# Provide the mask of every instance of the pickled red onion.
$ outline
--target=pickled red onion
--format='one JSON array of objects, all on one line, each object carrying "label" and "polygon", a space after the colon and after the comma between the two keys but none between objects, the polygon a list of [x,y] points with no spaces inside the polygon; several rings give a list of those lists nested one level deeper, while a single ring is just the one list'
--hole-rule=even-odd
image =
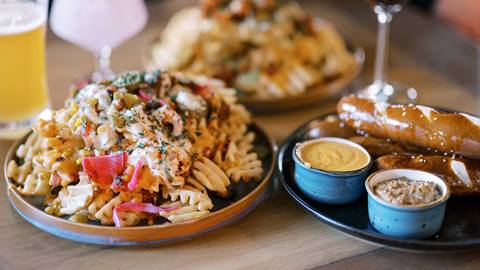
[{"label": "pickled red onion", "polygon": [[92,181],[98,184],[103,185],[109,185],[113,183],[114,178],[122,174],[127,164],[128,154],[125,152],[119,154],[115,155],[95,156],[91,157],[87,157],[82,160],[82,165],[83,169]]},{"label": "pickled red onion", "polygon": [[116,227],[121,227],[121,221],[119,217],[119,212],[140,212],[152,214],[157,214],[165,212],[169,212],[178,209],[178,204],[168,207],[157,206],[150,203],[139,203],[132,201],[130,202],[126,202],[114,207],[112,216],[114,223]]},{"label": "pickled red onion", "polygon": [[141,168],[142,170],[143,164],[143,160],[141,159],[140,158],[137,162],[137,163],[133,172],[132,178],[128,184],[128,186],[129,190],[133,190],[138,187],[139,183],[139,177]]}]

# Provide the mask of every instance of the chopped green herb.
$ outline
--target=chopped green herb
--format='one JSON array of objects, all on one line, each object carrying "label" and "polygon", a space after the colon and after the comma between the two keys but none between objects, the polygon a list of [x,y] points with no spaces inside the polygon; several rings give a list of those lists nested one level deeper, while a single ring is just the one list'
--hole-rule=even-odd
[{"label": "chopped green herb", "polygon": [[[175,136],[174,139],[177,140],[181,140],[186,138],[187,137],[183,134],[182,134]],[[181,142],[181,146],[184,146],[184,143],[186,142]]]},{"label": "chopped green herb", "polygon": [[150,72],[144,72],[142,78],[143,76],[143,81],[149,84],[154,85],[157,83],[158,76],[159,77],[162,73],[163,72],[157,69]]},{"label": "chopped green herb", "polygon": [[82,128],[84,128],[85,129],[87,125],[87,121],[86,118],[84,118],[81,120],[81,124]]},{"label": "chopped green herb", "polygon": [[110,80],[104,80],[97,83],[100,85],[102,85],[107,86],[111,84],[113,82]]},{"label": "chopped green herb", "polygon": [[25,159],[23,158],[18,158],[17,162],[18,166],[22,166],[25,162]]},{"label": "chopped green herb", "polygon": [[133,124],[138,123],[137,118],[136,120],[135,115],[134,113],[128,114],[130,113],[125,113],[127,114],[123,114],[122,117],[123,118],[127,121],[127,124]]},{"label": "chopped green herb", "polygon": [[113,184],[118,186],[121,185],[121,184],[123,180],[124,179],[120,176],[116,176],[113,181]]},{"label": "chopped green herb", "polygon": [[132,72],[127,72],[118,76],[114,79],[112,83],[115,87],[122,88],[126,88],[129,90],[133,90],[137,88],[139,83],[141,82],[141,77],[139,72],[137,71],[130,71]]},{"label": "chopped green herb", "polygon": [[165,168],[165,172],[168,180],[170,181],[173,180],[173,176],[171,174],[170,170],[171,170],[170,168],[166,166]]},{"label": "chopped green herb", "polygon": [[160,152],[163,153],[167,153],[168,147],[168,143],[164,142],[161,142],[161,145],[159,147]]}]

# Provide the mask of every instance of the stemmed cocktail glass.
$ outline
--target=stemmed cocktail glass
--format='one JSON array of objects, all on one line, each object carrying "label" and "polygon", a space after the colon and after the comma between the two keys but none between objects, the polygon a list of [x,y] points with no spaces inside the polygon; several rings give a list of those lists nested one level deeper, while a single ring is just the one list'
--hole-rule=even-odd
[{"label": "stemmed cocktail glass", "polygon": [[111,78],[114,74],[110,66],[110,56],[113,49],[142,30],[146,24],[148,15],[144,0],[55,0],[53,4],[50,24],[53,31],[60,37],[93,53],[96,58],[96,67],[95,71],[91,76],[92,81],[97,81]]},{"label": "stemmed cocktail glass", "polygon": [[415,101],[417,97],[417,89],[410,87],[405,87],[398,83],[390,83],[387,76],[387,70],[389,42],[389,28],[394,14],[399,12],[408,0],[369,0],[377,17],[378,23],[378,32],[373,81],[373,83],[358,91],[358,94],[380,101],[390,101],[404,103],[410,103]]}]

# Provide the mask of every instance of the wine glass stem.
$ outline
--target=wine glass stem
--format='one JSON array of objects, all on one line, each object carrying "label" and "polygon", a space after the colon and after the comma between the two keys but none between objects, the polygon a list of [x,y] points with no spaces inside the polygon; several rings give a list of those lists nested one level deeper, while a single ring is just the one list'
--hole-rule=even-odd
[{"label": "wine glass stem", "polygon": [[95,71],[92,75],[92,80],[94,81],[98,81],[110,79],[114,76],[114,72],[112,70],[110,66],[110,59],[111,53],[112,51],[110,47],[106,46],[104,46],[96,56],[96,62]]},{"label": "wine glass stem", "polygon": [[387,82],[387,74],[386,69],[388,57],[390,23],[392,19],[392,14],[384,10],[380,10],[382,11],[377,12],[378,26],[378,32],[376,54],[374,72],[374,82],[377,83],[383,84]]}]

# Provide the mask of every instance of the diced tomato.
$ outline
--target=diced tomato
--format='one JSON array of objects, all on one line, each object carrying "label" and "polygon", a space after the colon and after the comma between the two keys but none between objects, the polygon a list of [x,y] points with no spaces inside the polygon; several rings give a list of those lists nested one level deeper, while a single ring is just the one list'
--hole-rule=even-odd
[{"label": "diced tomato", "polygon": [[125,151],[123,153],[115,155],[98,156],[92,157],[87,157],[82,160],[82,166],[84,170],[92,181],[98,184],[103,185],[111,185],[115,177],[122,175],[123,171],[124,171],[127,164],[128,155]]},{"label": "diced tomato", "polygon": [[179,208],[178,204],[173,205],[168,207],[157,206],[150,203],[140,203],[132,201],[130,202],[122,203],[114,208],[112,217],[116,227],[121,227],[122,223],[119,217],[119,212],[139,212],[153,214],[157,214],[172,211]]}]

